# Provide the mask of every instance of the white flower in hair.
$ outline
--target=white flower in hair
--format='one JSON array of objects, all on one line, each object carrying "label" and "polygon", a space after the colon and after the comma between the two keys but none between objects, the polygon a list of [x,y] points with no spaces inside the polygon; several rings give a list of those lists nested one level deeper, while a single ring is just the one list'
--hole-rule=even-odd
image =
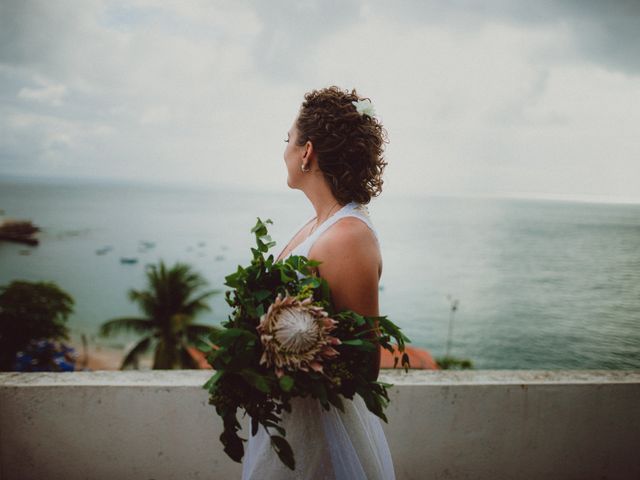
[{"label": "white flower in hair", "polygon": [[358,113],[362,115],[367,115],[371,117],[375,116],[375,111],[371,101],[367,99],[355,101],[351,102],[355,107]]}]

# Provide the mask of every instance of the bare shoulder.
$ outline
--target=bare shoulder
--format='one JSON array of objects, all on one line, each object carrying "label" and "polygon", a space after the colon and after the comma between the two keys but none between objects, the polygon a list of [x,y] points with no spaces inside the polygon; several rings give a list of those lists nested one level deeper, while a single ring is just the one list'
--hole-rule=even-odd
[{"label": "bare shoulder", "polygon": [[367,260],[377,265],[381,259],[381,255],[378,243],[374,233],[362,220],[351,216],[347,216],[338,220],[318,238],[309,251],[309,256],[322,260],[322,259],[351,257],[360,260]]},{"label": "bare shoulder", "polygon": [[324,232],[316,241],[309,252],[309,258],[322,262],[317,268],[317,274],[328,281],[335,305],[338,310],[351,309],[363,315],[377,315],[378,282],[380,277],[382,264],[379,246],[374,234],[371,230],[362,220],[352,217],[343,217]]}]

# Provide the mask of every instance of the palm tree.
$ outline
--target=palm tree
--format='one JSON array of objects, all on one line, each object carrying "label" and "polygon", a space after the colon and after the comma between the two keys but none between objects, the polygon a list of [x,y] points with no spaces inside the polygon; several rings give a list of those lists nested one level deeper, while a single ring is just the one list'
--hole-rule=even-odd
[{"label": "palm tree", "polygon": [[211,309],[204,300],[211,295],[220,293],[220,290],[211,290],[199,293],[199,289],[209,284],[201,275],[193,271],[189,265],[178,262],[169,270],[161,259],[159,266],[149,264],[147,271],[148,290],[129,289],[128,296],[130,300],[137,303],[145,316],[141,317],[124,317],[111,319],[102,324],[99,331],[99,336],[108,336],[128,330],[144,336],[126,355],[119,369],[138,368],[139,357],[154,347],[153,369],[185,369],[197,368],[197,364],[189,353],[187,348],[193,345],[205,335],[209,334],[218,328],[212,326],[192,323],[193,319],[201,312]]}]

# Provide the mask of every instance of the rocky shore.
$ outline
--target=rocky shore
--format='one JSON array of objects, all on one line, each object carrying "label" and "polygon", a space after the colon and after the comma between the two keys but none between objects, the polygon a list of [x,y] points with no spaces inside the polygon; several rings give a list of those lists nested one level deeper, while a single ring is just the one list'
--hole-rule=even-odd
[{"label": "rocky shore", "polygon": [[11,219],[6,219],[0,223],[0,240],[10,241],[32,245],[38,245],[39,241],[35,235],[42,230],[30,221]]}]

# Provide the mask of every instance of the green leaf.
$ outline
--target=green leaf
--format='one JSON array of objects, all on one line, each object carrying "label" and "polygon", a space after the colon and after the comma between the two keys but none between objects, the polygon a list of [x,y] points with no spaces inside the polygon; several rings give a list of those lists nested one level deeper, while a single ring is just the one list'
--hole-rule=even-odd
[{"label": "green leaf", "polygon": [[280,435],[285,436],[285,430],[282,426],[278,425],[275,421],[270,421],[268,420],[264,422],[264,425],[271,428],[274,428]]},{"label": "green leaf", "polygon": [[289,444],[284,437],[273,435],[275,436],[270,436],[271,444],[274,449],[278,455],[280,459],[286,466],[292,470],[296,469],[295,468],[295,463],[294,459],[293,452]]},{"label": "green leaf", "polygon": [[196,348],[202,352],[205,353],[209,352],[214,349],[211,345],[199,339],[196,343]]},{"label": "green leaf", "polygon": [[331,294],[330,289],[326,280],[322,279],[321,285],[320,290],[321,288],[322,299],[327,301],[331,304]]},{"label": "green leaf", "polygon": [[324,406],[328,404],[327,391],[325,387],[324,383],[317,381],[312,381],[309,386],[311,392],[314,397],[319,399],[322,405]]},{"label": "green leaf", "polygon": [[216,373],[210,378],[207,381],[202,387],[203,388],[209,390],[220,378],[224,373],[223,371],[216,371]]},{"label": "green leaf", "polygon": [[256,300],[257,302],[261,302],[265,299],[272,295],[272,291],[270,290],[263,289],[253,292],[253,296]]},{"label": "green leaf", "polygon": [[241,286],[243,280],[246,276],[246,271],[239,264],[236,272],[225,277],[225,285],[233,288],[237,288]]},{"label": "green leaf", "polygon": [[259,217],[257,217],[257,221],[255,226],[251,229],[251,232],[256,234],[257,238],[263,236],[267,234],[267,231],[266,224],[273,224],[272,220],[271,219],[267,219],[267,220],[263,222]]},{"label": "green leaf", "polygon": [[328,393],[328,397],[330,402],[337,408],[341,411],[344,412],[344,405],[341,398],[340,397],[335,391],[331,390]]},{"label": "green leaf", "polygon": [[386,388],[394,387],[393,386],[393,384],[391,384],[379,381],[374,381],[373,383],[380,385]]},{"label": "green leaf", "polygon": [[217,341],[220,336],[226,329],[220,328],[216,328],[212,330],[207,334],[207,338],[215,345],[217,345]]},{"label": "green leaf", "polygon": [[410,367],[409,357],[407,353],[403,353],[401,361],[402,365],[405,369],[405,372],[408,372],[408,370]]},{"label": "green leaf", "polygon": [[292,266],[295,269],[300,271],[304,264],[304,257],[297,255],[291,255],[287,260],[287,264]]},{"label": "green leaf", "polygon": [[358,388],[358,393],[363,399],[368,409],[377,416],[383,420],[388,423],[387,417],[384,415],[380,399],[375,393],[368,389],[362,389]]},{"label": "green leaf", "polygon": [[220,436],[220,440],[224,446],[224,450],[231,459],[239,463],[240,463],[244,454],[244,448],[240,439],[236,433],[232,431],[227,431],[226,428]]},{"label": "green leaf", "polygon": [[286,283],[288,283],[294,281],[295,279],[293,276],[288,274],[285,270],[286,269],[280,269],[280,278],[281,282]]},{"label": "green leaf", "polygon": [[318,288],[321,284],[321,280],[317,277],[305,277],[300,283],[304,286],[308,285],[312,288]]},{"label": "green leaf", "polygon": [[250,333],[246,330],[239,328],[230,328],[226,329],[220,334],[219,339],[223,339],[227,340],[233,338],[244,336],[249,334]]},{"label": "green leaf", "polygon": [[378,348],[374,343],[360,339],[354,339],[350,340],[341,341],[342,345],[348,345],[357,347],[361,350],[368,351],[374,351]]},{"label": "green leaf", "polygon": [[294,380],[291,376],[285,375],[279,379],[279,383],[280,387],[283,391],[288,392],[293,388],[294,384]]},{"label": "green leaf", "polygon": [[251,385],[264,393],[270,393],[271,390],[268,382],[267,377],[258,374],[253,371],[248,369],[244,369],[239,372],[242,377]]},{"label": "green leaf", "polygon": [[384,316],[379,317],[375,317],[378,321],[381,329],[392,335],[397,340],[399,347],[403,346],[405,342],[410,344],[410,339],[404,335],[399,327],[389,320]]}]

